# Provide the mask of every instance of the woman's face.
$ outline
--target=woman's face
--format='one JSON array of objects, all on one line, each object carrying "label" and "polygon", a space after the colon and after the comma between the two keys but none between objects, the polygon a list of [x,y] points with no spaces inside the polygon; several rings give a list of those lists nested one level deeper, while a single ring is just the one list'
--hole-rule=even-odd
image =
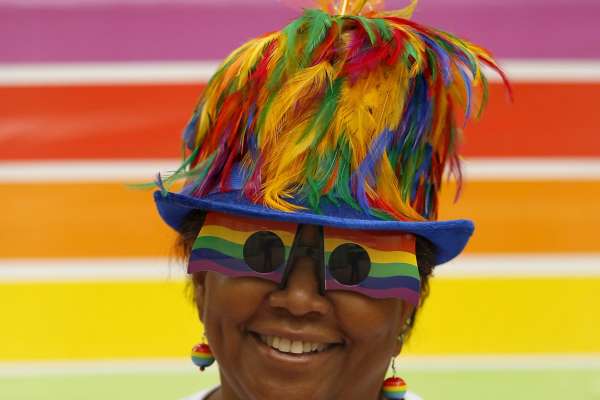
[{"label": "woman's face", "polygon": [[[213,272],[201,273],[195,276],[197,305],[200,316],[205,325],[206,335],[220,368],[222,386],[220,395],[225,399],[261,400],[276,399],[377,399],[390,359],[399,352],[401,344],[398,337],[413,309],[409,304],[397,299],[373,299],[356,293],[340,291],[328,291],[324,296],[320,294],[314,262],[310,257],[295,258],[286,288],[282,289],[272,282],[256,278],[232,278]],[[312,246],[318,237],[316,227],[306,227],[302,231],[301,244]]]}]

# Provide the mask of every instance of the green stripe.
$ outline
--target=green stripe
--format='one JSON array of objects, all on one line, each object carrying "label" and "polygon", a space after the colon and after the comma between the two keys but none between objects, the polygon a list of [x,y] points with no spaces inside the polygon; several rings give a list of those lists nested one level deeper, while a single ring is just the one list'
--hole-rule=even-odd
[{"label": "green stripe", "polygon": [[405,276],[412,277],[416,279],[420,279],[419,271],[417,267],[413,265],[404,263],[372,263],[371,268],[369,275],[371,277],[375,277],[379,278],[399,276]]},{"label": "green stripe", "polygon": [[217,237],[213,236],[201,236],[196,239],[193,247],[193,251],[199,248],[206,248],[213,249],[222,253],[228,256],[239,259],[243,259],[243,246],[239,244]]}]

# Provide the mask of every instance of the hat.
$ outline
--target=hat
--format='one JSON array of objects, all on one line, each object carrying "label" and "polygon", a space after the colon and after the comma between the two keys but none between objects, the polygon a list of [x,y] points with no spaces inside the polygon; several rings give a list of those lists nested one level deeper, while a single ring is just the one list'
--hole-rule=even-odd
[{"label": "hat", "polygon": [[[401,11],[380,11],[372,0],[321,1],[322,8],[305,9],[302,15],[281,30],[249,41],[229,55],[206,86],[183,134],[185,156],[181,167],[165,179],[159,175],[154,196],[161,218],[177,231],[191,210],[216,211],[304,224],[314,224],[362,230],[402,231],[426,238],[435,246],[437,264],[449,261],[462,251],[473,231],[473,223],[467,220],[437,221],[439,193],[446,173],[461,182],[459,150],[461,129],[473,114],[479,114],[485,106],[488,85],[481,68],[486,65],[503,75],[488,52],[467,41],[409,20],[417,0]],[[179,193],[169,192],[169,185],[184,178],[186,183]]]}]

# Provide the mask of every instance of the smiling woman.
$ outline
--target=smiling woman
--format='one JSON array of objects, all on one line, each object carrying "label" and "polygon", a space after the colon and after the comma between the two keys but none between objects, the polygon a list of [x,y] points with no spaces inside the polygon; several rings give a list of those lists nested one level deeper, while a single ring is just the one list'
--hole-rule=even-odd
[{"label": "smiling woman", "polygon": [[[277,251],[277,246],[270,246],[269,251],[259,250],[262,265],[291,266],[285,285],[279,285],[282,276],[263,272],[262,279],[251,279],[254,262],[247,262],[245,280],[240,272],[220,268],[234,265],[225,252],[233,253],[247,261],[241,250],[217,252],[218,245],[209,249],[206,232],[210,222],[203,211],[192,211],[182,225],[177,248],[183,259],[189,260],[190,270],[193,274],[194,296],[200,316],[206,327],[206,336],[211,338],[211,348],[223,371],[231,371],[222,380],[232,386],[234,393],[224,395],[231,388],[223,384],[223,398],[237,398],[235,393],[253,393],[258,398],[271,398],[274,394],[288,398],[331,398],[332,394],[339,393],[344,398],[353,396],[344,393],[344,388],[350,388],[357,398],[374,398],[381,389],[381,377],[387,369],[389,359],[399,353],[415,319],[416,308],[411,303],[394,298],[376,299],[351,292],[360,285],[361,265],[345,258],[342,269],[349,274],[357,273],[357,285],[322,295],[318,270],[324,263],[307,255],[295,255],[294,262],[267,263]],[[417,277],[422,304],[428,290],[427,282],[433,267],[434,257],[431,246],[425,239],[416,238]],[[293,238],[296,242],[293,249],[312,248],[317,255],[323,247],[323,237],[318,226],[306,225]],[[248,228],[260,233],[268,224],[274,232],[272,221],[229,217],[215,213],[210,213],[230,228],[243,221]],[[359,243],[367,242],[370,232],[349,231],[347,240],[359,238]],[[369,260],[365,267],[372,271],[375,264]],[[208,258],[197,257],[204,251]],[[231,229],[224,228],[221,232],[231,233]],[[339,233],[334,240],[342,242]],[[408,394],[406,400],[417,398]],[[401,265],[389,267],[401,270]],[[363,382],[359,387],[353,382]],[[333,268],[331,261],[326,268]],[[369,364],[369,372],[363,369]]]},{"label": "smiling woman", "polygon": [[[178,246],[193,278],[196,305],[205,329],[206,343],[194,347],[192,360],[203,370],[217,359],[222,386],[194,398],[223,399],[411,399],[404,381],[396,375],[384,380],[389,364],[398,355],[428,291],[428,279],[434,267],[459,255],[472,234],[473,224],[468,220],[437,221],[438,197],[446,168],[460,181],[458,153],[460,133],[458,119],[468,121],[473,110],[485,104],[487,84],[480,66],[497,67],[488,53],[473,44],[408,20],[416,2],[402,11],[378,11],[374,1],[322,2],[323,9],[308,9],[283,30],[250,41],[230,55],[208,83],[183,135],[187,154],[180,169],[164,180],[159,174],[155,199],[162,219],[179,233]],[[169,184],[180,179],[186,180],[181,193],[169,192]]]}]

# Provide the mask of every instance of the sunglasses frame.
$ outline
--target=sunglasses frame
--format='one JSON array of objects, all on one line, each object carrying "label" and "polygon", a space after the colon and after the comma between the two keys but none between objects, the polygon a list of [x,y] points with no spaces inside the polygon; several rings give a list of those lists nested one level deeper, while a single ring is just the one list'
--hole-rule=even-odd
[{"label": "sunglasses frame", "polygon": [[[413,240],[402,245],[402,233],[394,232],[389,233],[375,232],[373,237],[366,237],[364,241],[360,240],[362,233],[331,228],[317,225],[285,223],[273,221],[266,221],[253,218],[237,218],[228,220],[231,216],[227,214],[211,213],[206,217],[214,216],[214,221],[205,221],[196,238],[189,261],[188,273],[199,271],[214,271],[233,277],[255,277],[272,281],[282,290],[287,286],[290,275],[298,257],[309,257],[313,260],[318,281],[319,293],[324,296],[327,290],[341,290],[357,292],[372,298],[402,298],[416,305],[420,297],[420,279]],[[362,248],[369,257],[369,274],[356,284],[346,284],[339,281],[327,270],[329,261],[325,259],[328,253],[330,258],[334,251],[343,244],[353,244]],[[244,249],[250,237],[259,232],[269,232],[274,234],[283,242],[285,259],[281,265],[270,272],[259,272],[250,267],[244,255]],[[209,242],[215,239],[229,242],[237,247],[236,255],[222,254],[221,258],[213,257],[212,253],[219,253],[219,249],[211,246],[195,246],[202,239]],[[317,230],[317,241],[310,246],[301,243],[304,237],[303,230],[314,226]],[[327,234],[332,241],[326,245]],[[206,226],[210,233],[202,234]],[[219,236],[219,229],[224,229],[223,233]],[[238,256],[241,247],[242,257]]]}]

